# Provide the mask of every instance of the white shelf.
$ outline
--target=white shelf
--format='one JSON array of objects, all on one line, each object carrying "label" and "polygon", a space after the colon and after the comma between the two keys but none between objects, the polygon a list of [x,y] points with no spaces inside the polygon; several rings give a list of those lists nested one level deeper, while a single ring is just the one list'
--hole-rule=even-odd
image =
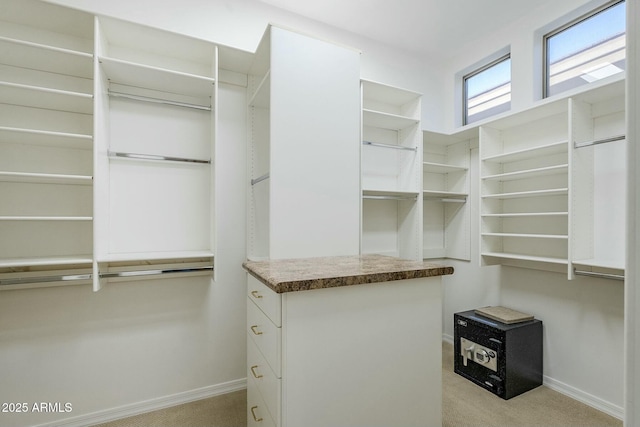
[{"label": "white shelf", "polygon": [[98,262],[117,262],[130,261],[153,260],[165,260],[184,259],[207,258],[215,257],[212,251],[170,251],[165,252],[151,252],[129,253],[115,253],[107,254],[99,259]]},{"label": "white shelf", "polygon": [[585,259],[581,260],[575,260],[571,262],[575,266],[580,266],[594,268],[621,270],[625,270],[625,264],[624,260],[616,260],[594,259]]},{"label": "white shelf", "polygon": [[92,149],[92,143],[93,139],[91,135],[70,133],[59,132],[35,129],[19,128],[14,127],[0,126],[0,139],[6,142],[13,142],[23,144],[46,145],[61,147],[83,149]]},{"label": "white shelf", "polygon": [[58,266],[82,264],[91,264],[93,261],[91,255],[72,255],[74,256],[54,257],[21,258],[16,258],[0,259],[0,268],[15,267],[42,266]]},{"label": "white shelf", "polygon": [[533,157],[564,153],[567,152],[568,142],[566,141],[562,141],[560,142],[552,143],[510,152],[489,156],[482,159],[483,161],[504,163],[528,159]]},{"label": "white shelf", "polygon": [[381,103],[386,103],[396,105],[401,105],[406,104],[415,100],[422,96],[419,93],[376,82],[363,80],[362,82],[364,91],[366,95],[366,99]]},{"label": "white shelf", "polygon": [[568,212],[524,212],[520,213],[508,213],[486,214],[480,215],[484,218],[508,218],[531,217],[541,217],[564,216],[568,216]]},{"label": "white shelf", "polygon": [[59,47],[37,43],[6,37],[0,37],[0,56],[4,64],[26,68],[53,72],[61,74],[86,78],[92,78],[93,74],[93,55],[90,53],[77,51]]},{"label": "white shelf", "polygon": [[530,178],[544,176],[549,176],[559,174],[566,174],[568,171],[568,164],[562,164],[553,166],[524,170],[499,174],[485,176],[480,179],[484,180],[505,181],[509,181]]},{"label": "white shelf", "polygon": [[418,197],[419,193],[414,191],[395,191],[363,189],[363,197],[369,196],[373,198],[382,197],[396,198],[403,199],[410,199]]},{"label": "white shelf", "polygon": [[540,197],[562,195],[568,195],[568,188],[558,188],[556,189],[550,189],[527,191],[508,193],[502,193],[486,195],[481,196],[484,199],[506,199],[517,198]]},{"label": "white shelf", "polygon": [[454,192],[447,191],[431,190],[424,190],[423,195],[426,199],[427,197],[442,198],[465,199],[468,197],[468,193]]},{"label": "white shelf", "polygon": [[520,238],[528,238],[551,239],[556,239],[567,240],[569,235],[562,235],[540,234],[516,233],[482,233],[482,236],[493,237],[497,237]]},{"label": "white shelf", "polygon": [[423,162],[423,171],[430,173],[444,173],[461,172],[468,171],[468,167],[451,165],[447,164],[438,163],[430,162]]},{"label": "white shelf", "polygon": [[90,185],[91,185],[93,180],[91,176],[77,175],[54,174],[44,173],[35,173],[13,172],[0,171],[0,182],[10,182],[33,183],[56,184]]},{"label": "white shelf", "polygon": [[537,262],[558,264],[567,265],[568,263],[567,259],[549,257],[533,256],[529,255],[509,253],[495,252],[483,252],[480,256],[513,260],[530,261]]},{"label": "white shelf", "polygon": [[392,114],[373,110],[363,109],[363,125],[368,126],[392,130],[401,130],[409,127],[418,124],[419,120],[409,117]]},{"label": "white shelf", "polygon": [[0,98],[3,103],[39,108],[87,114],[91,114],[93,110],[93,95],[91,94],[61,90],[51,88],[0,81]]},{"label": "white shelf", "polygon": [[93,218],[89,216],[0,216],[0,221],[92,221]]},{"label": "white shelf", "polygon": [[106,75],[109,80],[114,83],[165,92],[197,97],[211,96],[213,92],[213,87],[215,83],[215,79],[211,77],[191,74],[112,58],[101,56],[99,60]]}]

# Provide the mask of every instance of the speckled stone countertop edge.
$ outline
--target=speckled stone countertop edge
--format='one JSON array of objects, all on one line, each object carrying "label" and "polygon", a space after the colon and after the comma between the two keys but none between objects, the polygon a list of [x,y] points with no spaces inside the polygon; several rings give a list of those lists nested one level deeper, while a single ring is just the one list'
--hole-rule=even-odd
[{"label": "speckled stone countertop edge", "polygon": [[[248,273],[277,293],[281,293],[374,283],[388,282],[411,279],[449,275],[454,273],[453,267],[424,262],[403,260],[398,258],[374,255],[310,258],[295,260],[255,261],[245,261],[242,266]],[[317,270],[309,271],[304,268],[310,263],[315,266],[321,266]],[[358,267],[353,264],[365,264],[363,271],[352,271]],[[341,265],[345,266],[347,271],[341,272]]]}]

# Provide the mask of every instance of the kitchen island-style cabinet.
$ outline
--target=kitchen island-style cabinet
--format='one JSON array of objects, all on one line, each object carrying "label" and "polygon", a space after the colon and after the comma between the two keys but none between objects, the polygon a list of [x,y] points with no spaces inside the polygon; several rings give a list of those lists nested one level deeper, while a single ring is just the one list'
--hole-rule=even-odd
[{"label": "kitchen island-style cabinet", "polygon": [[454,268],[378,255],[355,256],[245,262],[244,266],[248,273],[247,331],[248,361],[248,426],[432,426],[441,425],[441,276],[453,273]]}]

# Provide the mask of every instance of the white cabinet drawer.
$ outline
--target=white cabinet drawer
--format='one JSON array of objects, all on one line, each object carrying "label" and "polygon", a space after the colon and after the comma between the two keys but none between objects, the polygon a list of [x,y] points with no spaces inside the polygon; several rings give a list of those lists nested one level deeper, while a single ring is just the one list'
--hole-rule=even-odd
[{"label": "white cabinet drawer", "polygon": [[266,315],[249,299],[247,303],[247,333],[264,357],[268,364],[274,372],[277,378],[281,378],[281,329],[272,323]]},{"label": "white cabinet drawer", "polygon": [[249,378],[247,392],[247,427],[275,427],[277,426],[271,417],[261,396],[255,384],[250,378]]},{"label": "white cabinet drawer", "polygon": [[251,378],[259,391],[263,400],[265,403],[270,414],[274,420],[278,420],[280,413],[281,380],[277,378],[272,370],[267,363],[264,357],[257,348],[252,339],[247,339],[247,359],[248,363],[247,378]]},{"label": "white cabinet drawer", "polygon": [[276,326],[281,327],[281,296],[269,288],[254,277],[249,274],[247,274],[248,293],[249,299],[253,301],[271,320]]}]

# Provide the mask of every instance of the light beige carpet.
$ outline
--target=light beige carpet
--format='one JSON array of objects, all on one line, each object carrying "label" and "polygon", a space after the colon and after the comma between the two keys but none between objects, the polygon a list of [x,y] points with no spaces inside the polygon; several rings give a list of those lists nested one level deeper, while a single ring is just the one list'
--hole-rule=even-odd
[{"label": "light beige carpet", "polygon": [[622,427],[622,421],[603,413],[544,386],[535,389],[505,401],[453,372],[453,345],[443,342],[443,427],[610,427]]},{"label": "light beige carpet", "polygon": [[247,427],[246,412],[246,389],[222,395],[197,401],[124,419],[98,425],[97,427]]},{"label": "light beige carpet", "polygon": [[[442,348],[443,352],[443,427],[622,427],[621,421],[543,386],[506,401],[479,387],[453,372],[453,348],[451,344],[444,343]],[[246,391],[236,392],[99,425],[98,427],[246,427]]]}]

